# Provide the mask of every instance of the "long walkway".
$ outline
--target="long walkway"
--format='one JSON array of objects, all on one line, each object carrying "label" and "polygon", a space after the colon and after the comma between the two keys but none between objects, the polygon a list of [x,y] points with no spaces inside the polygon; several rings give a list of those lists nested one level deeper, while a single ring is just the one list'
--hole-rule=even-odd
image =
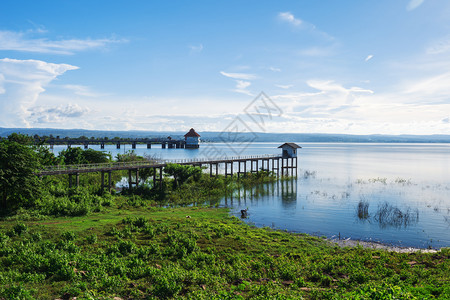
[{"label": "long walkway", "polygon": [[176,163],[182,165],[202,165],[213,164],[215,165],[224,163],[228,163],[264,160],[278,160],[283,158],[279,155],[259,155],[257,156],[250,156],[230,157],[210,159],[206,158],[186,159],[177,159],[169,160],[171,159],[143,161],[123,162],[114,162],[94,164],[63,165],[46,166],[39,171],[37,175],[42,176],[49,175],[72,174],[82,173],[99,172],[118,170],[130,170],[150,168],[160,168],[165,166],[170,163]]}]

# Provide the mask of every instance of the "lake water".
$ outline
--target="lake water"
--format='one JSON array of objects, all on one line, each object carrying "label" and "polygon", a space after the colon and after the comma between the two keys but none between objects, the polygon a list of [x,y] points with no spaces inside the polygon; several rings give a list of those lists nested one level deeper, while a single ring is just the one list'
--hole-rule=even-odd
[{"label": "lake water", "polygon": [[[248,216],[245,220],[258,226],[266,226],[332,238],[340,235],[342,239],[353,239],[379,242],[401,246],[428,248],[450,247],[450,144],[363,144],[341,143],[297,143],[303,147],[299,152],[298,169],[298,176],[296,180],[284,181],[256,188],[251,191],[238,191],[221,200],[220,205],[230,207],[233,215],[240,216],[240,209],[248,208]],[[172,159],[199,158],[216,153],[225,154],[229,156],[246,155],[277,154],[281,152],[277,147],[282,143],[254,143],[247,147],[222,143],[202,144],[200,149],[161,149],[159,145],[147,150],[145,145],[138,145],[135,151],[140,155],[148,155],[159,158]],[[118,151],[113,145],[107,145],[105,150],[114,155],[131,150],[130,144]],[[60,151],[65,146],[55,146],[55,152]],[[99,145],[90,147],[99,151]]]}]

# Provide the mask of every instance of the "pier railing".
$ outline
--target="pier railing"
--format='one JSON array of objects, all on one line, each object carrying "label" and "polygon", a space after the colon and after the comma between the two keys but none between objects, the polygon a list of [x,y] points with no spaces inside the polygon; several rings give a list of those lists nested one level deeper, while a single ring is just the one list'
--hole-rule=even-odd
[{"label": "pier railing", "polygon": [[123,162],[114,162],[91,164],[63,165],[44,166],[38,173],[40,175],[63,174],[82,172],[95,172],[113,170],[122,170],[138,168],[143,168],[162,167],[169,163],[186,164],[205,164],[216,163],[233,162],[262,159],[280,158],[282,156],[266,154],[268,155],[241,156],[210,158],[177,159],[153,159],[141,161]]}]

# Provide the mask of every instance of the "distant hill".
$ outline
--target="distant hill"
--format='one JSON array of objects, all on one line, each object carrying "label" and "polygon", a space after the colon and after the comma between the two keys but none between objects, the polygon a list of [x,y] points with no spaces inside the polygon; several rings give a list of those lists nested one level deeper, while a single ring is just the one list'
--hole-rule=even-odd
[{"label": "distant hill", "polygon": [[[360,135],[338,134],[306,133],[241,133],[237,134],[226,132],[204,132],[198,131],[203,142],[231,142],[235,139],[238,141],[269,142],[335,142],[358,143],[450,143],[450,135]],[[107,131],[76,129],[27,128],[0,128],[0,137],[6,137],[12,133],[20,133],[32,136],[36,135],[43,136],[55,136],[74,138],[82,136],[100,138],[104,137],[113,138],[117,137],[122,138],[151,138],[166,137],[170,136],[175,139],[183,138],[186,132],[176,131]]]}]

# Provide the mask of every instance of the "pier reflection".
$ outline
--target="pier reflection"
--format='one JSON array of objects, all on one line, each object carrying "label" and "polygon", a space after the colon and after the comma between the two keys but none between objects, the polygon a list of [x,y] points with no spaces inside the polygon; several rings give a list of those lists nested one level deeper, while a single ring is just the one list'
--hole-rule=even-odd
[{"label": "pier reflection", "polygon": [[297,190],[298,182],[297,178],[290,178],[288,179],[280,180],[276,182],[261,184],[249,189],[245,187],[226,193],[223,199],[224,206],[231,207],[235,206],[242,207],[251,206],[254,204],[261,203],[261,201],[277,201],[274,199],[281,199],[281,204],[284,209],[295,209],[297,201]]},{"label": "pier reflection", "polygon": [[297,186],[298,186],[296,177],[285,180],[283,180],[278,184],[281,185],[281,195],[280,193],[283,208],[288,209],[294,209],[296,208],[297,200]]}]

